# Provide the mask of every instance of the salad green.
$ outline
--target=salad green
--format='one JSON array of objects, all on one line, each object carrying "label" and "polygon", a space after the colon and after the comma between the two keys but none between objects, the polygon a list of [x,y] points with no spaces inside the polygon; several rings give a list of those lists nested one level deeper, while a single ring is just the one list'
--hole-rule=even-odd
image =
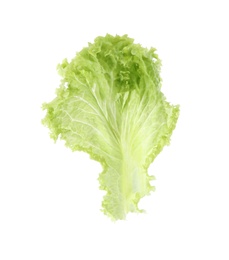
[{"label": "salad green", "polygon": [[169,145],[171,134],[175,127],[179,113],[179,105],[174,106],[167,102],[161,90],[161,84],[160,71],[161,63],[154,48],[149,49],[144,48],[126,35],[122,36],[113,36],[108,34],[104,37],[97,37],[93,44],[89,43],[87,48],[83,48],[69,63],[66,58],[58,67],[58,71],[62,78],[60,86],[56,92],[56,98],[49,103],[42,104],[47,113],[42,122],[50,129],[50,135],[54,140],[63,139],[72,151],[85,151],[94,159],[101,163],[103,170],[99,177],[100,188],[106,191],[102,204],[102,211],[114,220],[125,219],[127,212],[141,212],[137,205],[140,199],[155,189],[149,182],[155,178],[148,175],[147,170],[149,166],[165,145]]}]

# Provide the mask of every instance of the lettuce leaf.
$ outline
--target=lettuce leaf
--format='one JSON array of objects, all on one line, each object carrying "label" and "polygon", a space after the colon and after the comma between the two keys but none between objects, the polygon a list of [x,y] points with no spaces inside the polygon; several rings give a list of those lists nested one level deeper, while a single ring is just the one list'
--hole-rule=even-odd
[{"label": "lettuce leaf", "polygon": [[170,105],[161,91],[161,84],[160,71],[161,63],[154,48],[148,49],[144,48],[126,35],[122,36],[112,36],[108,34],[104,37],[97,37],[93,44],[89,43],[87,47],[83,49],[69,62],[65,59],[58,67],[58,71],[62,78],[60,86],[56,92],[57,96],[52,102],[43,104],[43,108],[48,112],[42,122],[50,129],[50,136],[55,140],[59,138],[65,140],[66,146],[75,151],[83,151],[102,164],[103,170],[99,177],[100,188],[106,191],[102,204],[102,211],[113,220],[125,219],[127,212],[143,212],[137,207],[140,199],[155,189],[149,182],[155,177],[148,175],[147,170],[149,166],[165,145],[169,144],[171,135],[177,121],[179,113],[179,106]]}]

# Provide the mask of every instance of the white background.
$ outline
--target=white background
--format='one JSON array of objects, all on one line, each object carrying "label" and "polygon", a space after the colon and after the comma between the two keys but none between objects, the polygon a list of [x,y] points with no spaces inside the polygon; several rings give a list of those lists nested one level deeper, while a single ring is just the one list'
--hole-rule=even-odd
[{"label": "white background", "polygon": [[[0,147],[0,259],[46,260],[73,259],[144,259],[167,260],[212,259],[229,260],[229,169],[228,165],[229,131],[228,123],[229,101],[229,19],[227,1],[218,0],[214,1],[162,1],[124,1],[12,1],[1,1],[0,8]],[[40,106],[43,102],[52,100],[60,79],[56,72],[56,65],[66,57],[70,59],[97,36],[107,34],[127,34],[145,47],[156,47],[162,62],[163,91],[170,102],[174,104],[180,104],[181,112],[179,120],[171,140],[171,145],[165,148],[148,170],[156,176],[156,192],[141,200],[140,207],[146,209],[147,214],[129,214],[126,221],[112,222],[100,212],[101,203],[103,192],[98,189],[98,175],[101,170],[100,164],[89,159],[88,155],[80,152],[73,153],[61,142],[53,143],[48,134],[48,129],[42,126],[40,121],[45,116]]]}]

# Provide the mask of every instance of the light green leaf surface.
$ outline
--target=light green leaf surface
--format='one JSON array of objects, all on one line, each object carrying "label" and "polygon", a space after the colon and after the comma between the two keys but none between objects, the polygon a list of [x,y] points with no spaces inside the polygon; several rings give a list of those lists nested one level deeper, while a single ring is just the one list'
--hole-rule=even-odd
[{"label": "light green leaf surface", "polygon": [[57,97],[51,102],[42,106],[48,111],[42,122],[51,130],[51,136],[55,141],[59,137],[65,141],[67,146],[74,151],[85,151],[94,159],[100,162],[103,167],[103,172],[99,175],[100,188],[106,191],[102,205],[102,211],[114,220],[125,219],[127,212],[142,212],[138,208],[138,203],[141,198],[150,193],[155,188],[149,183],[153,176],[148,176],[147,169],[164,146],[169,144],[171,134],[175,127],[179,112],[179,107],[170,105],[161,92],[160,61],[153,48],[148,50],[133,42],[127,35],[117,36],[105,35],[107,36],[96,38],[94,43],[89,45],[76,55],[71,62],[64,60],[62,64],[57,67],[62,79],[61,84],[57,92]]}]

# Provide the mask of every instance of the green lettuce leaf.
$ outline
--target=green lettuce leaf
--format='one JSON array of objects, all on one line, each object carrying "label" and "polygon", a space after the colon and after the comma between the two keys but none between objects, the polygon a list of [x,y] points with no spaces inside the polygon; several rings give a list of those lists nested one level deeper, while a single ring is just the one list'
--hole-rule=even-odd
[{"label": "green lettuce leaf", "polygon": [[57,67],[62,78],[60,86],[57,90],[55,99],[49,103],[44,103],[43,108],[47,110],[47,114],[43,120],[43,124],[49,127],[51,137],[56,140],[60,137],[72,151],[85,151],[93,158],[102,164],[103,170],[99,177],[100,188],[106,191],[102,204],[102,209],[104,213],[114,220],[125,219],[127,212],[141,212],[137,205],[140,199],[155,189],[149,182],[155,177],[148,175],[147,170],[149,166],[165,145],[169,144],[171,135],[177,121],[179,113],[179,106],[170,105],[161,91],[161,84],[160,71],[161,63],[154,48],[148,49],[144,48],[126,35],[122,36],[115,36],[107,35],[103,37],[97,37],[94,42],[80,52],[69,63],[66,59]]}]

